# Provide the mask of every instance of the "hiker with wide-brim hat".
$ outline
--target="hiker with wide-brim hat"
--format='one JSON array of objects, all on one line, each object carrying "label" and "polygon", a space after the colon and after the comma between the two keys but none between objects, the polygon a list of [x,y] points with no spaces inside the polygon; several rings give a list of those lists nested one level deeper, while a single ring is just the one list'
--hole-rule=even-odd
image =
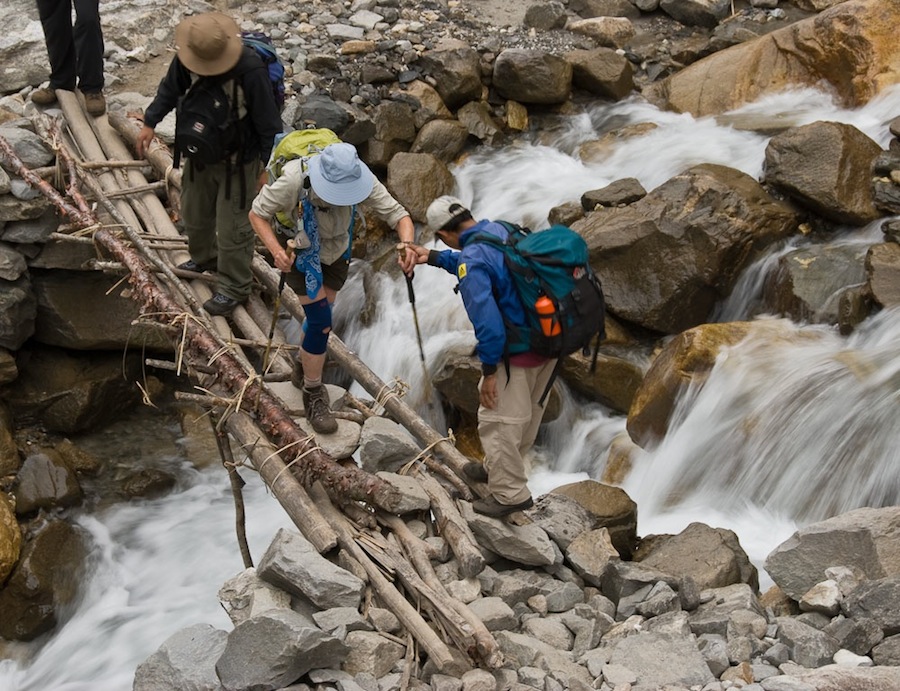
[{"label": "hiker with wide-brim hat", "polygon": [[[403,243],[412,243],[415,231],[410,214],[388,191],[361,159],[353,145],[338,141],[333,132],[325,129],[292,133],[305,136],[317,131],[329,143],[312,155],[298,156],[278,166],[280,172],[262,188],[253,203],[249,218],[253,229],[271,254],[275,265],[286,277],[286,281],[298,295],[306,316],[300,352],[291,380],[302,392],[306,417],[316,432],[326,434],[334,433],[339,425],[332,412],[322,380],[328,339],[332,326],[331,306],[348,276],[357,204],[365,202],[367,209],[395,230]],[[411,271],[413,257],[410,252],[408,267]]]},{"label": "hiker with wide-brim hat", "polygon": [[283,127],[266,66],[254,50],[244,45],[237,23],[225,13],[211,12],[186,17],[175,29],[176,55],[146,112],[137,142],[138,155],[142,155],[154,137],[154,127],[176,107],[175,161],[185,158],[182,180],[182,214],[190,259],[178,268],[199,272],[214,270],[218,273],[215,293],[202,307],[211,315],[227,315],[248,298],[252,284],[251,264],[254,250],[254,237],[247,215],[254,195],[265,180],[265,169],[275,138]]}]

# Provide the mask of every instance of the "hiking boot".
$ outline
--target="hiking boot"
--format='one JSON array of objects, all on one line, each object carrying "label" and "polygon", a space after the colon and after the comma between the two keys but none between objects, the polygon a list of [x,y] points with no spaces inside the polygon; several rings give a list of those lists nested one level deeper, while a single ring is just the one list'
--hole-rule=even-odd
[{"label": "hiking boot", "polygon": [[311,389],[303,388],[302,395],[304,410],[308,421],[316,432],[322,434],[330,434],[336,432],[339,424],[330,409],[327,391],[324,386],[320,385]]},{"label": "hiking boot", "polygon": [[210,299],[203,303],[203,307],[210,315],[217,316],[227,316],[242,302],[221,293],[215,293]]},{"label": "hiking boot", "polygon": [[98,116],[104,114],[106,111],[106,100],[102,93],[103,92],[90,92],[84,93],[85,104],[85,108],[88,114],[92,116]]},{"label": "hiking boot", "polygon": [[299,358],[294,360],[290,381],[295,388],[303,390],[304,386],[304,379],[302,363]]},{"label": "hiking boot", "polygon": [[187,271],[190,271],[198,273],[202,273],[206,271],[215,271],[217,267],[217,260],[215,259],[210,260],[201,264],[190,259],[176,266],[176,268]]},{"label": "hiking boot", "polygon": [[468,462],[463,468],[464,475],[471,481],[485,483],[488,481],[488,473],[483,464],[474,462]]},{"label": "hiking boot", "polygon": [[472,505],[475,512],[487,516],[497,518],[501,518],[516,512],[531,508],[534,500],[530,497],[526,500],[518,504],[510,505],[501,504],[492,496],[488,496],[487,498],[474,501]]},{"label": "hiking boot", "polygon": [[54,104],[57,100],[56,92],[54,88],[47,86],[49,87],[42,87],[31,92],[31,99],[33,103],[44,106]]}]

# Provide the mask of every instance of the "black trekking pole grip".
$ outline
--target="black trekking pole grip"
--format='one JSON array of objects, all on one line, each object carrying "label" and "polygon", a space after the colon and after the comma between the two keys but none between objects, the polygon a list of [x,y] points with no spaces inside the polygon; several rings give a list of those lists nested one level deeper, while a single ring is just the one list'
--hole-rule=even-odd
[{"label": "black trekking pole grip", "polygon": [[413,284],[413,275],[404,273],[406,281],[407,288],[409,300],[411,305],[415,305],[415,294]]}]

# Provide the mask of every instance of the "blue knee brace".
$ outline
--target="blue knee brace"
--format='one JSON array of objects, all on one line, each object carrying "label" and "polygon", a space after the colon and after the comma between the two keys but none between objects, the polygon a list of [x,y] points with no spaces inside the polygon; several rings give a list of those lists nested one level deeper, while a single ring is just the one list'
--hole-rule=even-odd
[{"label": "blue knee brace", "polygon": [[304,337],[302,343],[302,349],[311,354],[322,354],[326,352],[327,342],[332,324],[332,313],[331,306],[327,299],[324,298],[316,302],[303,306],[306,317],[304,324]]}]

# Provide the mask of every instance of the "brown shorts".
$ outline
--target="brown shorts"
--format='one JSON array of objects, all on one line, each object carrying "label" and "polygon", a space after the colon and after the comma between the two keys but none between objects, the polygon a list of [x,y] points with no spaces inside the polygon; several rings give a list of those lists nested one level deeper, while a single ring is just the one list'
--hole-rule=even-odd
[{"label": "brown shorts", "polygon": [[[323,280],[324,286],[335,291],[339,291],[345,283],[347,279],[349,270],[349,260],[341,258],[332,264],[328,265],[322,265]],[[291,271],[286,278],[286,283],[294,290],[297,295],[306,296],[305,274],[292,267]]]}]

